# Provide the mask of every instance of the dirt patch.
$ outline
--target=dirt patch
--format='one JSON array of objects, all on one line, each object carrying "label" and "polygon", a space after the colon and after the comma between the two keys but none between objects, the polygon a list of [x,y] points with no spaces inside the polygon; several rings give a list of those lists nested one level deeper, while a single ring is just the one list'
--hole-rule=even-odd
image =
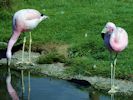
[{"label": "dirt patch", "polygon": [[64,55],[67,59],[68,55],[68,51],[69,45],[65,45],[67,44],[58,46],[57,47],[56,49],[59,54]]},{"label": "dirt patch", "polygon": [[[57,51],[57,53],[62,54],[60,55],[64,55],[64,57],[67,57],[68,55],[68,48],[71,47],[67,44],[63,44],[53,43],[48,43],[44,44],[40,43],[35,43],[37,44],[33,44],[32,49],[33,52],[39,52],[41,54],[45,54],[50,52]],[[26,50],[28,50],[28,44],[26,47]]]}]

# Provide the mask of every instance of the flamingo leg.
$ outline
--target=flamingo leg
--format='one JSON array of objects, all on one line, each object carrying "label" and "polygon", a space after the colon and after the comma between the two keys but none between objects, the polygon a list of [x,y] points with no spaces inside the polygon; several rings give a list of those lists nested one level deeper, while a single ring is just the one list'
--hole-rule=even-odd
[{"label": "flamingo leg", "polygon": [[21,70],[21,74],[22,80],[21,79],[22,83],[22,93],[23,95],[25,91],[24,80],[24,76],[23,78],[24,74],[23,76],[23,70]]},{"label": "flamingo leg", "polygon": [[111,89],[113,85],[113,64],[111,62]]},{"label": "flamingo leg", "polygon": [[24,50],[25,48],[26,38],[25,36],[23,42],[22,55],[22,63],[24,63]]},{"label": "flamingo leg", "polygon": [[114,87],[115,87],[114,83],[115,77],[115,69],[114,62],[113,60],[112,69],[112,84],[111,88],[112,92],[114,91]]},{"label": "flamingo leg", "polygon": [[113,94],[116,93],[115,87],[114,84],[114,76],[115,78],[114,73],[115,72],[113,63],[111,63],[111,88],[108,92],[109,94]]},{"label": "flamingo leg", "polygon": [[28,100],[30,100],[30,93],[31,89],[30,84],[30,71],[28,71]]},{"label": "flamingo leg", "polygon": [[112,94],[118,92],[115,90],[119,89],[115,86],[114,82],[115,80],[115,70],[117,58],[117,53],[114,59],[112,64],[112,61],[111,64],[111,90],[110,90],[107,92]]},{"label": "flamingo leg", "polygon": [[29,92],[31,90],[30,85],[30,71],[28,71],[28,86]]},{"label": "flamingo leg", "polygon": [[110,57],[111,69],[111,88],[113,84],[113,68],[112,57],[112,53],[110,51]]},{"label": "flamingo leg", "polygon": [[22,60],[21,58],[22,61],[16,63],[19,64],[23,64],[24,62],[24,52],[26,40],[26,37],[24,37],[22,50]]},{"label": "flamingo leg", "polygon": [[31,47],[32,41],[31,32],[29,32],[30,36],[29,45],[29,62],[31,62]]},{"label": "flamingo leg", "polygon": [[114,59],[113,70],[113,86],[114,90],[115,90],[119,89],[115,86],[114,81],[115,83],[115,70],[117,59],[117,53]]},{"label": "flamingo leg", "polygon": [[31,32],[29,32],[30,36],[29,45],[29,63],[30,65],[34,65],[34,63],[32,63],[31,58],[31,49],[32,39]]}]

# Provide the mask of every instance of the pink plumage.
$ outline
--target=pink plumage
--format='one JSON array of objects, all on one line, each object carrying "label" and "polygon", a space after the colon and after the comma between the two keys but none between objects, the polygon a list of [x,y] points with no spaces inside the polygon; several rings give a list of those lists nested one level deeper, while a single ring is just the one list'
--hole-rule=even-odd
[{"label": "pink plumage", "polygon": [[121,52],[122,51],[127,47],[128,43],[128,37],[127,33],[123,28],[119,27],[117,27],[112,34],[110,38],[110,44],[113,50],[113,51],[117,52]]}]

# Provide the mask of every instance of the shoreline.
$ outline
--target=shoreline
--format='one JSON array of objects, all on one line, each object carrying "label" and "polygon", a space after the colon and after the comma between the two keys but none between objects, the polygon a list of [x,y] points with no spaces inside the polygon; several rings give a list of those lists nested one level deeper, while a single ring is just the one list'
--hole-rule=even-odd
[{"label": "shoreline", "polygon": [[[17,65],[15,63],[21,60],[20,57],[21,59],[20,55],[21,51],[17,51],[13,57],[12,63],[12,67],[10,68],[17,70],[21,70],[21,69],[25,70],[29,70],[32,72],[30,73],[37,74],[46,75],[52,77],[54,77],[65,80],[73,80],[73,79],[75,80],[88,82],[92,85],[91,86],[98,90],[101,90],[107,92],[110,88],[110,78],[104,78],[100,76],[85,76],[78,74],[80,75],[72,75],[65,73],[65,69],[68,67],[64,67],[64,64],[62,63],[46,64],[36,64],[36,63],[37,58],[41,55],[38,53],[36,53],[32,52],[32,60],[35,64],[34,66],[29,65],[31,66],[25,64]],[[118,79],[116,79],[115,82],[116,86],[117,84],[119,88],[117,93],[115,94],[118,95],[124,95],[133,96],[133,82],[131,81],[124,80]],[[0,59],[0,64],[5,65],[6,63],[6,59],[2,59],[1,61]],[[28,52],[25,52],[25,54],[26,58],[25,56],[25,61],[27,61],[26,59],[28,59]]]}]

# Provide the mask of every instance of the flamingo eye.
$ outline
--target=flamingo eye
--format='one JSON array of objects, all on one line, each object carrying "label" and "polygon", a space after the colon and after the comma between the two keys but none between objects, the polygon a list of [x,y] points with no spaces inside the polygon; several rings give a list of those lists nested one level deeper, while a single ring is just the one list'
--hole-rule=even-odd
[{"label": "flamingo eye", "polygon": [[41,14],[42,17],[44,14]]}]

